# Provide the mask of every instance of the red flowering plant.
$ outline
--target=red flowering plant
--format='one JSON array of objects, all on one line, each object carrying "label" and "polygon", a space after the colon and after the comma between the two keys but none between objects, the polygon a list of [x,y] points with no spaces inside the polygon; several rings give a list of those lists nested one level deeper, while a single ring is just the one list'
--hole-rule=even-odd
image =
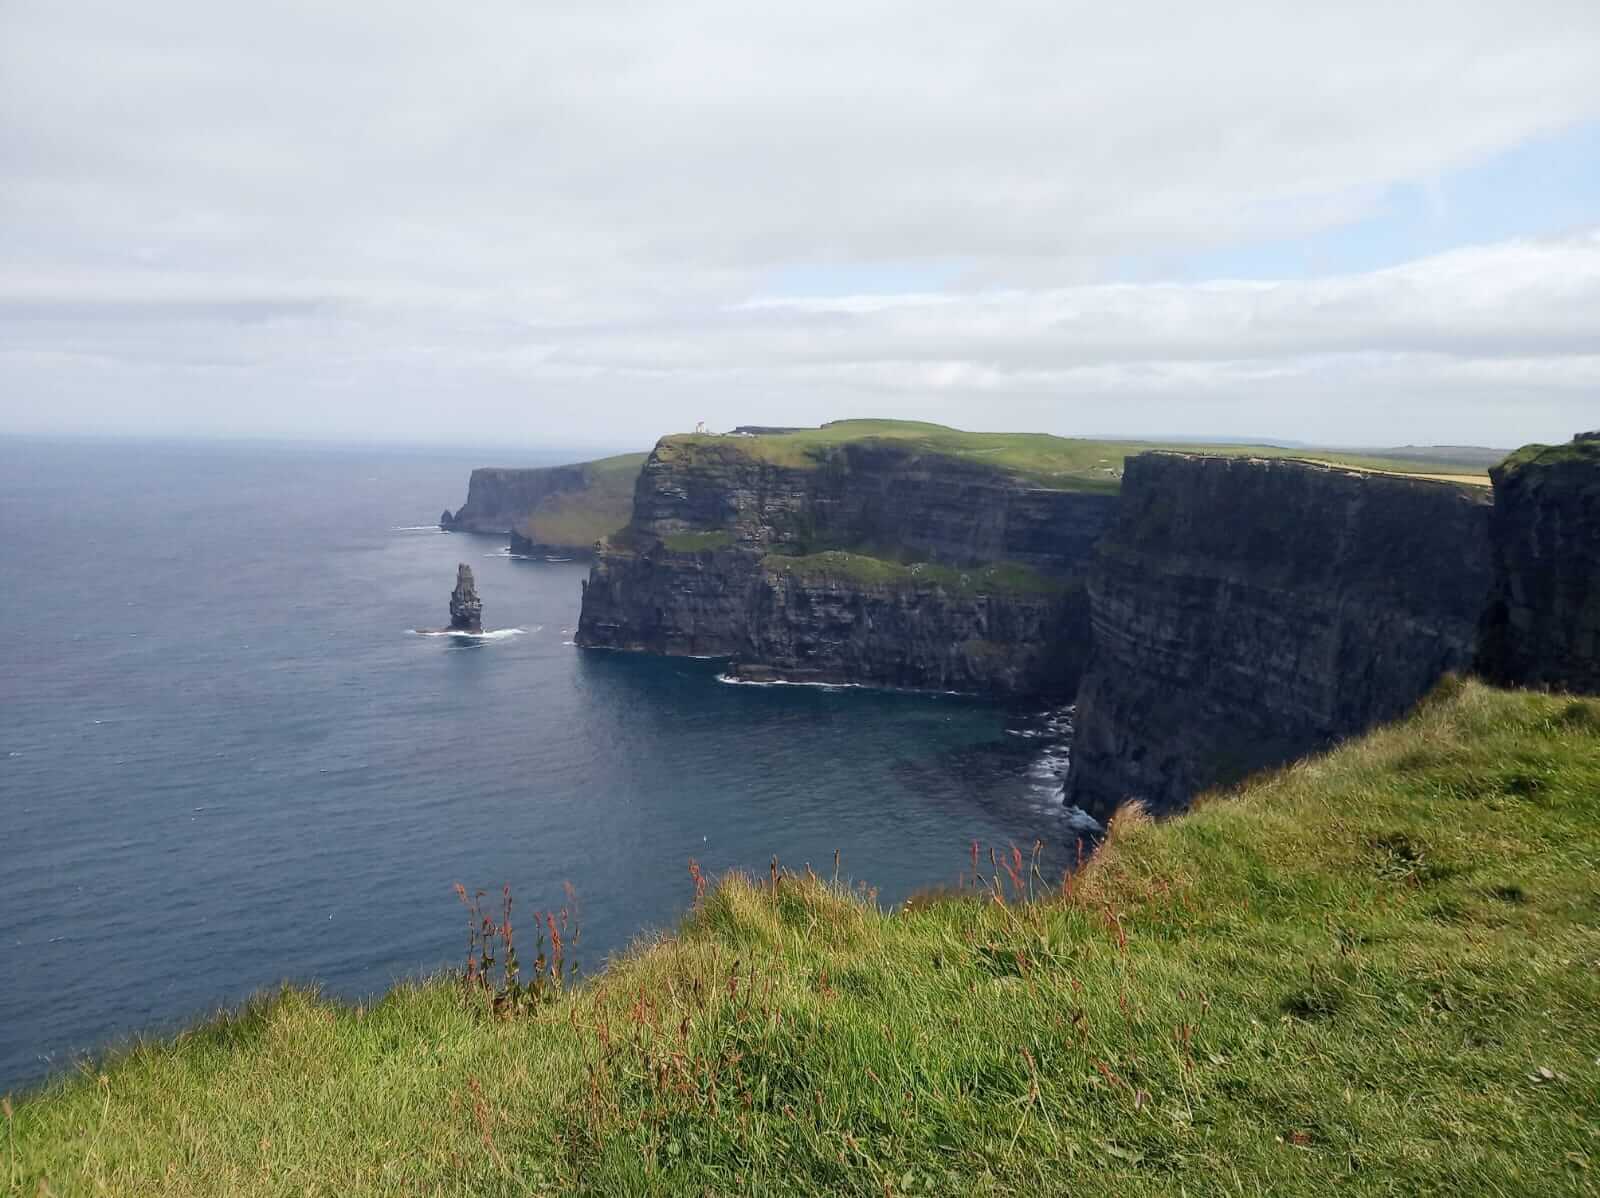
[{"label": "red flowering plant", "polygon": [[484,903],[486,891],[468,892],[461,883],[454,884],[455,894],[468,911],[468,941],[466,962],[461,977],[464,992],[473,1002],[487,999],[491,1010],[506,1017],[553,1001],[576,976],[579,967],[571,952],[579,940],[576,912],[576,895],[570,884],[565,885],[568,903],[555,911],[534,913],[536,955],[525,979],[517,950],[512,915],[513,901],[510,884],[503,885],[498,919]]}]

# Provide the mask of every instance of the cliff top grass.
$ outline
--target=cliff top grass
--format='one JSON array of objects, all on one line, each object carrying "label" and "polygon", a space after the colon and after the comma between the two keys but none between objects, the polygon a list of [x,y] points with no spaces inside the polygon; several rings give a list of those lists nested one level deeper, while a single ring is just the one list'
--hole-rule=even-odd
[{"label": "cliff top grass", "polygon": [[923,422],[863,419],[831,422],[819,428],[758,435],[681,434],[661,439],[656,453],[729,452],[793,468],[816,468],[836,449],[847,444],[879,442],[902,445],[916,452],[985,465],[1031,485],[1066,490],[1113,493],[1119,490],[1124,457],[1153,449],[1275,457],[1309,458],[1365,470],[1488,481],[1485,469],[1474,464],[1361,455],[1338,451],[1292,449],[1260,445],[1208,445],[1067,438],[1035,433],[979,433]]},{"label": "cliff top grass", "polygon": [[631,482],[648,456],[648,453],[634,452],[583,461],[544,466],[481,467],[474,469],[473,474],[504,475],[523,475],[577,469],[595,477],[616,474],[626,475]]},{"label": "cliff top grass", "polygon": [[[1291,453],[1286,451],[1264,454],[1245,448],[1226,447],[1216,452],[1210,447],[1190,447],[1180,448],[1151,447],[1146,452],[1167,456],[1187,458],[1203,458],[1214,457],[1244,460],[1256,459],[1315,467],[1333,471],[1347,472],[1463,487],[1490,489],[1492,481],[1486,469],[1470,474],[1440,472],[1438,463],[1418,469],[1399,468],[1404,464],[1356,457],[1319,456],[1321,451]],[[1465,468],[1445,464],[1449,470]]]},{"label": "cliff top grass", "polygon": [[551,546],[586,547],[626,525],[631,518],[634,484],[648,454],[636,453],[615,456],[583,463],[586,485],[580,490],[553,494],[546,497],[525,520],[520,531],[532,541]]},{"label": "cliff top grass", "polygon": [[1507,457],[1497,468],[1509,476],[1530,468],[1547,468],[1568,465],[1585,465],[1600,468],[1600,433],[1589,433],[1559,445],[1532,444],[1519,449]]},{"label": "cliff top grass", "polygon": [[1523,1195],[1594,1193],[1600,1155],[1600,702],[1447,683],[1409,719],[1161,824],[1119,817],[1102,852],[1065,888],[1052,885],[1057,866],[978,859],[983,893],[934,894],[890,914],[842,886],[810,877],[728,878],[708,892],[675,934],[650,941],[536,1013],[501,1019],[446,980],[399,988],[373,1006],[345,1006],[293,989],[168,1042],[151,1043],[12,1099],[0,1135],[0,1174],[10,1193],[183,1195],[598,1194],[1112,1195],[1457,1193]]}]

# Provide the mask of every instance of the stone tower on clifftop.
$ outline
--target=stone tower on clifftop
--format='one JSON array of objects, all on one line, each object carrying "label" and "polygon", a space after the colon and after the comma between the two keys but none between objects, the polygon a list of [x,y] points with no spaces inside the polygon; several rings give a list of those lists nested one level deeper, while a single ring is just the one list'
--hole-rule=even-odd
[{"label": "stone tower on clifftop", "polygon": [[475,588],[473,573],[468,565],[461,563],[458,567],[457,581],[450,600],[451,630],[463,632],[478,633],[482,631],[481,624],[482,603]]}]

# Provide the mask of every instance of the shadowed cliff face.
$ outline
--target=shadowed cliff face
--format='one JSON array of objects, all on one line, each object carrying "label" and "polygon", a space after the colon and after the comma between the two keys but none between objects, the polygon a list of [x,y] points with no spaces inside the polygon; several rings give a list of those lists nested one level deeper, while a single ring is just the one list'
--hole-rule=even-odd
[{"label": "shadowed cliff face", "polygon": [[481,468],[473,470],[470,477],[467,502],[442,524],[453,530],[487,533],[508,533],[518,526],[550,495],[580,490],[585,484],[586,474],[582,465],[542,468]]},{"label": "shadowed cliff face", "polygon": [[1087,659],[1088,607],[1081,587],[1019,594],[984,588],[979,574],[969,586],[904,578],[882,581],[861,577],[847,564],[835,570],[824,564],[801,573],[745,547],[673,552],[658,541],[640,550],[604,546],[586,583],[578,644],[680,655],[734,658],[746,678],[841,683],[857,682],[914,689],[971,693],[1070,695]]},{"label": "shadowed cliff face", "polygon": [[668,439],[659,445],[638,478],[630,527],[604,543],[587,585],[577,639],[581,645],[736,658],[749,675],[975,692],[1071,694],[1087,654],[1087,606],[1078,578],[1092,545],[1115,509],[1115,496],[1040,489],[978,465],[873,442],[838,445],[806,465],[781,465],[746,454],[737,441],[685,444]]},{"label": "shadowed cliff face", "polygon": [[895,443],[867,441],[836,446],[811,465],[786,467],[745,454],[738,440],[684,445],[667,438],[652,453],[637,481],[630,531],[645,538],[667,539],[684,534],[726,532],[733,543],[754,548],[811,552],[825,548],[853,548],[960,566],[1009,561],[1049,573],[1071,573],[1079,567],[1116,510],[1116,496],[1032,487],[998,471],[948,457],[919,453]]},{"label": "shadowed cliff face", "polygon": [[440,526],[448,530],[487,533],[509,533],[511,552],[521,554],[587,555],[596,541],[624,526],[629,518],[635,480],[646,455],[632,454],[555,467],[514,469],[480,468],[471,473],[467,503],[455,513],[444,512]]},{"label": "shadowed cliff face", "polygon": [[1067,798],[1101,818],[1126,798],[1140,798],[1158,812],[1178,809],[1201,790],[1295,758],[1405,712],[1445,672],[1469,667],[1489,579],[1488,494],[1483,490],[1294,462],[1152,452],[1127,460],[1119,518],[1098,548],[1089,578],[1095,650],[1081,689]]},{"label": "shadowed cliff face", "polygon": [[1583,434],[1565,446],[1529,446],[1490,471],[1494,484],[1492,526],[1495,578],[1481,633],[1480,672],[1502,685],[1544,687],[1600,694],[1600,432]]}]

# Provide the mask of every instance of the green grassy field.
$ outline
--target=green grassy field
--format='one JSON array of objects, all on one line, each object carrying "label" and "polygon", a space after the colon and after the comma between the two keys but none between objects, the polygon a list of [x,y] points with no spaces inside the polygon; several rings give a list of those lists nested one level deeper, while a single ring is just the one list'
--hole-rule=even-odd
[{"label": "green grassy field", "polygon": [[553,494],[545,498],[526,520],[521,530],[529,539],[544,545],[584,549],[627,524],[631,518],[634,485],[648,454],[620,455],[585,463],[586,486],[583,490]]},{"label": "green grassy field", "polygon": [[696,452],[737,453],[788,467],[809,468],[819,465],[829,450],[854,441],[888,441],[906,444],[917,451],[987,464],[1032,484],[1063,489],[1114,492],[1119,490],[1123,459],[1129,455],[1156,449],[1316,460],[1370,470],[1488,482],[1482,466],[1433,460],[1407,460],[1310,449],[1289,449],[1257,445],[1203,445],[1174,443],[1102,441],[1022,433],[975,433],[924,422],[881,420],[847,420],[834,422],[817,429],[747,437],[685,434],[664,438],[657,452],[692,454]]},{"label": "green grassy field", "polygon": [[1583,465],[1600,467],[1600,439],[1576,440],[1557,445],[1533,444],[1520,448],[1505,459],[1503,466],[1506,471],[1513,474],[1531,466],[1551,467],[1565,465]]},{"label": "green grassy field", "polygon": [[376,1005],[351,1008],[292,990],[172,1041],[149,1044],[7,1102],[0,1176],[12,1194],[220,1195],[533,1194],[1570,1194],[1595,1192],[1600,1160],[1600,703],[1447,682],[1412,718],[1162,824],[1122,817],[1101,854],[1064,889],[1057,862],[980,858],[976,892],[962,846],[952,846],[952,872],[968,867],[967,888],[884,913],[858,893],[807,874],[722,880],[681,927],[529,1014],[499,1018],[448,980],[398,989]]}]

